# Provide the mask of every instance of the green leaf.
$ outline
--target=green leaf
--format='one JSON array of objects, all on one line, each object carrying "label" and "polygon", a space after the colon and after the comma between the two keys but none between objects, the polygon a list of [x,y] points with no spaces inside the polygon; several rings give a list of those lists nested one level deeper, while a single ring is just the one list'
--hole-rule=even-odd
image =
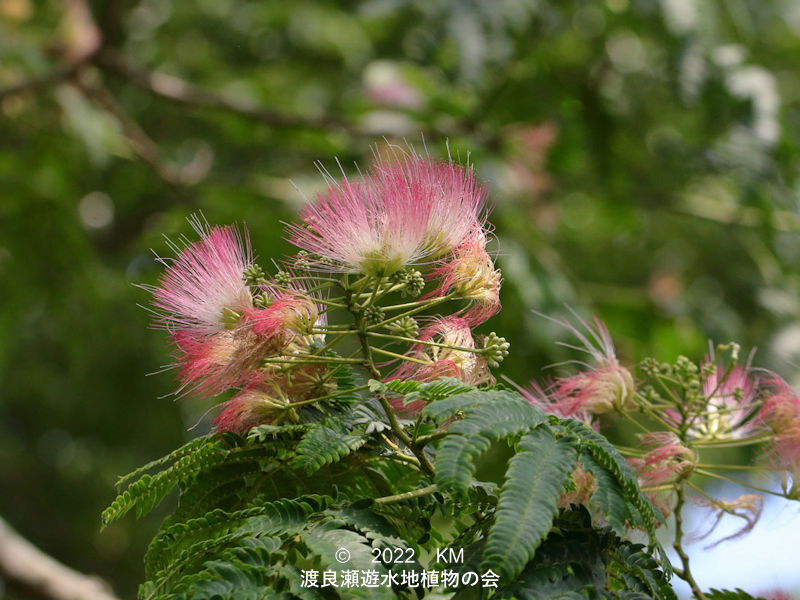
[{"label": "green leaf", "polygon": [[[542,422],[544,418],[542,412],[532,406],[517,394],[506,392],[470,392],[462,396],[478,393],[481,403],[467,410],[463,419],[453,424],[448,431],[448,435],[440,444],[435,461],[435,480],[440,489],[461,494],[465,493],[476,468],[474,460],[490,448],[491,442],[522,433]],[[448,402],[457,396],[442,402]]]},{"label": "green leaf", "polygon": [[[340,577],[343,570],[377,571],[379,579],[389,573],[382,563],[373,561],[372,549],[368,539],[359,533],[339,528],[339,523],[331,521],[318,524],[304,533],[303,540],[308,549],[319,558],[323,568],[337,572],[337,581]],[[390,586],[380,586],[375,588],[360,587],[344,588],[339,589],[344,597],[397,599],[397,597]],[[346,555],[341,551],[346,550]]]},{"label": "green leaf", "polygon": [[593,475],[596,489],[590,498],[606,516],[609,523],[619,535],[626,535],[626,522],[630,515],[624,493],[615,477],[604,467],[596,461],[588,451],[582,449],[578,461]]},{"label": "green leaf", "polygon": [[304,436],[296,448],[297,453],[292,463],[295,468],[303,469],[309,475],[323,466],[337,462],[360,447],[369,439],[365,433],[350,433],[339,423],[329,421],[329,425],[321,424],[313,426]]},{"label": "green leaf", "polygon": [[500,493],[495,521],[489,532],[482,569],[491,569],[507,581],[519,574],[532,558],[537,548],[550,529],[557,510],[556,504],[576,463],[576,451],[574,437],[557,439],[547,427],[542,426],[532,430],[521,439],[518,453],[511,459],[505,482]]}]

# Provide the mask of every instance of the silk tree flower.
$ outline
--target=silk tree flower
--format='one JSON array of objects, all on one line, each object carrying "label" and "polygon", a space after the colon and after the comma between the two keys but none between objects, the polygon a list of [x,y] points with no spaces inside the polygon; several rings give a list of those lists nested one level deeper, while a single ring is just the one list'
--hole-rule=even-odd
[{"label": "silk tree flower", "polygon": [[501,307],[499,293],[502,281],[500,271],[495,269],[493,260],[485,249],[485,238],[482,231],[472,233],[453,253],[450,259],[431,273],[430,278],[440,281],[440,286],[429,296],[440,296],[454,291],[460,298],[470,300],[470,306],[464,311],[463,316],[471,326],[476,326],[497,313]]},{"label": "silk tree flower", "polygon": [[592,473],[584,468],[579,461],[570,475],[574,488],[562,494],[557,503],[558,508],[568,509],[572,505],[588,504],[592,496],[597,489],[596,481]]},{"label": "silk tree flower", "polygon": [[[770,392],[765,398],[757,419],[772,434],[769,444],[768,459],[771,466],[782,472],[783,486],[784,492],[797,498],[800,493],[800,398],[792,387],[779,377],[773,376],[766,382]],[[791,475],[791,485],[786,477]]]},{"label": "silk tree flower", "polygon": [[[758,420],[754,418],[758,408],[757,398],[759,393],[758,379],[753,375],[749,359],[747,364],[727,370],[722,364],[716,364],[714,369],[703,381],[702,392],[706,400],[705,411],[690,424],[689,435],[697,439],[739,439],[751,435],[759,426]],[[705,364],[714,362],[713,355]],[[671,411],[671,416],[674,421],[676,416]]]},{"label": "silk tree flower", "polygon": [[284,353],[293,341],[310,333],[310,328],[316,320],[316,306],[311,298],[296,294],[287,294],[265,308],[247,308],[235,327],[214,334],[197,336],[187,331],[176,332],[173,336],[176,347],[174,355],[180,368],[179,375],[183,389],[211,396],[219,394],[227,389],[244,385],[254,371],[260,368],[265,358],[276,357]]},{"label": "silk tree flower", "polygon": [[406,266],[442,257],[460,245],[473,229],[483,227],[484,215],[485,188],[478,184],[470,170],[450,162],[437,161],[413,153],[394,160],[378,157],[378,162],[362,180],[334,182],[328,190],[306,206],[301,214],[303,225],[288,225],[289,241],[319,258],[314,261],[314,267],[323,271],[362,273],[378,277],[390,275]]},{"label": "silk tree flower", "polygon": [[711,535],[725,515],[732,515],[744,521],[743,525],[739,530],[712,543],[704,546],[703,550],[709,550],[724,542],[738,538],[752,530],[760,517],[764,504],[764,497],[759,494],[745,494],[731,501],[699,497],[692,498],[696,504],[711,509],[715,518],[710,528],[704,533],[697,535],[695,539],[705,539]]},{"label": "silk tree flower", "polygon": [[653,448],[645,454],[643,458],[629,458],[628,463],[637,475],[640,486],[644,492],[666,517],[672,512],[672,500],[674,488],[670,486],[677,481],[689,477],[697,464],[697,457],[691,449],[683,445],[680,440],[674,433],[665,431],[647,433],[640,436],[641,446]]},{"label": "silk tree flower", "polygon": [[250,292],[244,281],[243,272],[253,263],[249,239],[246,228],[242,236],[234,227],[216,227],[210,228],[196,217],[190,221],[201,239],[182,248],[169,241],[169,246],[178,254],[174,260],[157,258],[167,269],[160,279],[158,286],[142,286],[154,295],[154,311],[160,324],[170,332],[183,331],[195,336],[219,333],[235,325],[242,313],[253,306]]},{"label": "silk tree flower", "polygon": [[292,409],[292,403],[320,398],[333,392],[336,388],[336,380],[330,376],[329,366],[322,364],[303,364],[279,371],[271,371],[267,369],[252,372],[248,382],[241,391],[223,405],[223,409],[213,422],[218,431],[232,431],[243,435],[254,426],[271,423],[284,416],[294,420],[297,416]]},{"label": "silk tree flower", "polygon": [[521,395],[528,403],[541,409],[546,413],[555,415],[560,418],[570,418],[580,421],[596,430],[598,429],[598,424],[593,415],[584,409],[574,410],[571,403],[565,405],[548,396],[539,384],[534,380],[530,381],[527,387],[523,387],[504,376],[503,377],[506,381],[516,388]]},{"label": "silk tree flower", "polygon": [[208,227],[195,218],[192,224],[201,236],[199,241],[185,244],[183,248],[170,244],[177,252],[176,258],[170,261],[159,259],[167,268],[157,286],[148,288],[154,295],[154,311],[160,324],[171,333],[175,346],[174,356],[180,369],[181,390],[188,393],[194,391],[213,396],[227,389],[244,385],[266,357],[279,355],[293,339],[311,333],[311,327],[318,317],[316,305],[309,296],[294,289],[288,292],[271,289],[272,302],[265,307],[254,307],[253,297],[245,282],[245,271],[253,263],[246,229],[243,237],[232,227]]},{"label": "silk tree flower", "polygon": [[697,461],[694,451],[682,444],[680,440],[674,433],[665,431],[647,433],[640,436],[641,446],[653,448],[642,458],[632,458],[627,460],[638,476],[640,484],[643,488],[664,485],[689,476],[693,471]]},{"label": "silk tree flower", "polygon": [[[420,381],[432,381],[443,376],[454,376],[469,384],[475,385],[493,380],[484,357],[477,352],[424,344],[413,344],[408,355],[429,363],[424,365],[413,362],[406,362],[396,372],[397,376],[392,378],[414,379]],[[421,329],[417,339],[423,342],[435,342],[444,346],[471,349],[476,348],[469,323],[463,317],[449,316],[437,319]]]},{"label": "silk tree flower", "polygon": [[213,422],[218,431],[230,431],[243,435],[255,426],[272,422],[285,412],[290,402],[289,398],[284,394],[279,386],[270,385],[263,374],[253,374],[248,385],[232,398],[224,404],[223,409]]},{"label": "silk tree flower", "polygon": [[632,405],[635,395],[635,384],[630,371],[619,364],[608,329],[600,320],[594,317],[595,330],[591,328],[585,321],[575,315],[586,334],[565,319],[559,320],[546,317],[552,321],[566,327],[579,339],[583,346],[563,345],[589,353],[595,363],[594,367],[582,362],[589,369],[571,376],[556,379],[548,388],[548,394],[559,412],[565,416],[583,412],[595,415],[626,409]]},{"label": "silk tree flower", "polygon": [[[407,354],[411,358],[425,363],[406,361],[388,377],[386,381],[398,379],[425,382],[434,381],[443,377],[453,377],[471,385],[476,385],[488,382],[493,383],[494,379],[490,372],[485,358],[476,352],[423,344],[413,344]],[[476,348],[469,324],[465,319],[454,315],[436,319],[421,329],[418,338],[421,342],[433,342],[449,346],[472,349]],[[409,412],[415,412],[424,406],[424,401],[415,401],[403,407],[401,400],[391,402],[397,409]]]}]

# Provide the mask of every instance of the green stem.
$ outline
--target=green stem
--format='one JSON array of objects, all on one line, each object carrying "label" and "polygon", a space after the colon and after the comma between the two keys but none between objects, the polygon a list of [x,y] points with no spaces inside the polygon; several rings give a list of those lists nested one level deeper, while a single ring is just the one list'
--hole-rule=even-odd
[{"label": "green stem", "polygon": [[769,470],[764,467],[751,465],[734,465],[714,464],[700,463],[695,466],[700,468],[707,469],[735,470],[741,470],[764,471]]},{"label": "green stem", "polygon": [[456,351],[461,351],[481,354],[485,351],[482,349],[457,346],[441,343],[429,341],[425,341],[406,337],[389,334],[385,334],[374,332],[367,332],[368,336],[392,340],[398,342],[424,345],[449,349]]},{"label": "green stem", "polygon": [[[383,394],[378,393],[377,396],[390,424],[392,430],[399,440],[411,450],[420,462],[420,466],[432,479],[434,472],[433,467],[422,448],[417,447],[413,444],[412,440],[399,423],[391,405]],[[355,321],[364,359],[362,363],[373,378],[379,381],[382,379],[382,375],[375,365],[372,353],[372,348],[369,343],[366,333],[367,328],[362,315],[352,303],[352,292],[348,291],[347,302],[351,313]]]},{"label": "green stem", "polygon": [[650,430],[633,418],[633,417],[628,411],[622,410],[621,412],[624,418],[631,422],[633,424],[644,432],[649,434]]},{"label": "green stem", "polygon": [[430,443],[447,436],[449,432],[435,432],[433,433],[418,437],[415,444],[422,447]]},{"label": "green stem", "polygon": [[286,409],[315,403],[335,398],[344,395],[368,389],[369,385],[363,385],[352,388],[348,388],[344,390],[324,396],[296,402],[294,402],[286,406]]},{"label": "green stem", "polygon": [[[438,304],[445,302],[451,299],[454,295],[448,294],[447,296],[443,296],[435,299],[411,303],[413,305],[417,305],[416,307],[404,313],[399,314],[373,325],[367,326],[367,331],[375,330],[393,321],[401,319],[405,317],[411,316]],[[396,307],[385,307],[386,311]]]},{"label": "green stem", "polygon": [[437,491],[437,485],[431,485],[415,490],[395,495],[379,498],[374,501],[378,504],[390,504],[404,501],[405,500],[416,498],[432,494]]},{"label": "green stem", "polygon": [[404,355],[385,350],[378,348],[372,348],[372,351],[380,354],[403,360],[423,365],[427,365],[431,364],[430,361],[427,361]]},{"label": "green stem", "polygon": [[677,499],[674,513],[675,515],[675,537],[673,546],[681,560],[683,568],[674,572],[687,582],[690,586],[694,597],[700,600],[706,600],[705,596],[700,589],[690,570],[689,558],[682,546],[683,534],[683,526],[682,509],[685,501],[683,481],[676,486]]},{"label": "green stem", "polygon": [[692,447],[699,448],[724,448],[739,447],[756,444],[768,441],[773,437],[769,434],[763,434],[763,435],[737,440],[713,441],[702,442],[704,441],[692,442]]},{"label": "green stem", "polygon": [[362,360],[337,357],[330,357],[317,355],[305,354],[297,355],[291,354],[276,358],[267,358],[262,361],[266,364],[318,364],[322,363],[341,364],[362,364]]},{"label": "green stem", "polygon": [[763,488],[744,481],[700,468],[695,468],[696,473],[739,485],[749,488],[762,493],[784,498],[786,497],[784,494]]}]

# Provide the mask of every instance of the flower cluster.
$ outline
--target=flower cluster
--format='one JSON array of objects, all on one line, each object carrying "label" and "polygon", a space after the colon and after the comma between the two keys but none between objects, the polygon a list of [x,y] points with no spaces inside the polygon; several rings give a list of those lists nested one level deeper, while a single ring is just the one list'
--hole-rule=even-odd
[{"label": "flower cluster", "polygon": [[530,388],[522,390],[523,395],[533,404],[537,405],[547,412],[563,418],[570,417],[578,419],[590,424],[594,422],[597,416],[614,411],[622,412],[632,407],[635,393],[635,385],[631,372],[619,363],[608,329],[598,318],[594,317],[594,329],[585,321],[576,315],[580,327],[574,325],[567,320],[548,319],[564,327],[574,335],[581,343],[580,347],[568,346],[589,354],[593,364],[579,363],[590,368],[575,374],[563,376],[549,381],[544,390],[535,382],[531,382]]},{"label": "flower cluster", "polygon": [[[190,220],[200,240],[170,245],[176,257],[160,260],[167,270],[153,288],[155,320],[172,336],[182,392],[213,396],[233,390],[215,421],[216,428],[244,434],[255,425],[300,420],[305,407],[320,409],[342,394],[336,384],[344,369],[364,367],[372,379],[413,379],[424,382],[451,376],[473,385],[495,382],[488,369],[503,360],[509,345],[494,333],[485,338],[473,338],[472,329],[499,311],[501,276],[486,248],[491,231],[486,221],[486,189],[468,168],[449,161],[441,161],[412,152],[377,157],[371,170],[356,179],[329,180],[329,188],[304,207],[300,223],[287,225],[287,239],[299,249],[269,278],[254,261],[247,229],[209,226],[198,218]],[[356,352],[344,357],[334,347],[350,335],[357,346]]]},{"label": "flower cluster", "polygon": [[[596,318],[591,326],[573,312],[577,325],[566,319],[545,318],[564,327],[579,341],[578,345],[563,345],[587,355],[590,360],[573,361],[581,367],[578,371],[550,379],[542,386],[534,380],[525,388],[516,386],[528,402],[557,417],[577,419],[597,429],[612,419],[624,419],[641,432],[638,445],[620,447],[644,492],[666,517],[683,504],[678,491],[687,486],[698,493],[696,501],[717,511],[718,515],[730,514],[745,520],[748,530],[758,517],[760,504],[750,493],[733,502],[714,499],[691,481],[695,474],[737,482],[752,488],[758,486],[746,480],[737,480],[725,471],[762,469],[777,473],[781,481],[781,495],[800,500],[800,398],[792,387],[776,375],[756,370],[751,366],[752,354],[743,365],[738,362],[738,345],[730,344],[712,349],[700,365],[680,356],[674,364],[660,363],[648,358],[639,365],[644,378],[637,381],[630,370],[620,365],[607,327]],[[760,466],[704,463],[705,453],[715,448],[758,445],[762,448]],[[577,469],[573,476],[575,490],[565,495],[563,501],[591,503],[591,484],[584,471]]]}]

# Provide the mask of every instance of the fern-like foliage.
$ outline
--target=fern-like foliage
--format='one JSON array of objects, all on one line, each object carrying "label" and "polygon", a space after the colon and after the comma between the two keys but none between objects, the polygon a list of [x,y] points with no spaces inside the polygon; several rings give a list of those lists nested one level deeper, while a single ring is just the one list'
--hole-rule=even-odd
[{"label": "fern-like foliage", "polygon": [[767,600],[764,598],[751,595],[737,587],[735,590],[720,590],[712,588],[704,594],[708,600]]},{"label": "fern-like foliage", "polygon": [[514,582],[500,587],[494,598],[517,598],[521,600],[546,600],[553,598],[649,599],[653,598],[675,600],[676,596],[666,576],[655,561],[645,552],[643,546],[622,540],[609,528],[593,528],[588,512],[583,507],[573,507],[573,510],[562,512],[555,520],[553,528],[536,553],[536,560],[530,562]]},{"label": "fern-like foliage", "polygon": [[550,529],[557,510],[557,503],[576,461],[576,449],[572,438],[556,439],[552,432],[544,427],[538,427],[528,432],[519,443],[517,453],[510,461],[506,482],[501,491],[494,523],[489,532],[481,569],[491,569],[502,575],[505,580],[513,579],[533,557],[536,549]]},{"label": "fern-like foliage", "polygon": [[[352,394],[342,401],[313,409],[302,422],[254,427],[245,437],[230,434],[200,438],[120,480],[124,488],[101,518],[107,524],[133,510],[142,516],[173,490],[179,490],[178,506],[151,543],[145,558],[147,579],[139,595],[148,600],[183,598],[384,598],[461,597],[543,598],[548,597],[673,598],[666,582],[670,567],[662,555],[660,564],[645,550],[620,539],[628,527],[639,527],[651,535],[651,549],[658,549],[654,539],[655,511],[640,491],[628,464],[603,437],[578,422],[548,417],[513,391],[473,389],[454,379],[431,382],[370,382],[371,390],[382,397],[403,395],[407,402],[421,400],[427,404],[414,420],[401,421],[412,447],[403,447],[376,396]],[[497,573],[498,589],[455,586],[431,589],[407,584],[401,572],[444,569]],[[562,498],[578,462],[593,474],[597,488],[589,503],[614,529],[596,529],[583,508],[559,513]],[[377,587],[310,587],[301,585],[304,570],[329,571],[343,577],[345,571],[373,571],[387,580]],[[512,449],[502,485],[475,479],[481,457],[493,448]],[[441,548],[460,552],[458,565],[442,562]],[[400,550],[411,554],[409,563],[395,563],[390,557]],[[354,385],[355,377],[342,368],[342,385]],[[349,559],[342,563],[336,553],[347,548]],[[420,459],[433,465],[427,472]]]},{"label": "fern-like foliage", "polygon": [[313,425],[305,435],[295,449],[297,453],[293,461],[294,467],[304,470],[308,476],[324,465],[339,461],[348,454],[356,450],[367,441],[367,434],[359,432],[349,432],[339,420]]}]

